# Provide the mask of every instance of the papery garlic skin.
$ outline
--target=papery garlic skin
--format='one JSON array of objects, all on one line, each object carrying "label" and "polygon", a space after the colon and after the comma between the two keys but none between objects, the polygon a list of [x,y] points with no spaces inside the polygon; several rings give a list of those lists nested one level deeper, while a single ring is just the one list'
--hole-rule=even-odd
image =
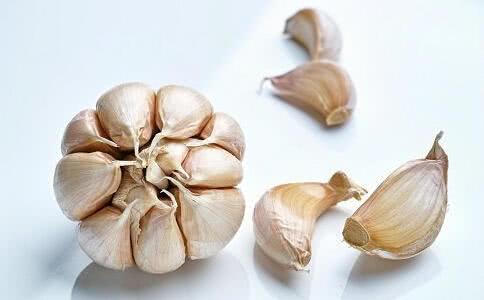
[{"label": "papery garlic skin", "polygon": [[343,235],[346,242],[365,253],[389,259],[406,259],[419,254],[433,243],[440,231],[443,224],[447,207],[447,181],[448,157],[438,142],[442,135],[442,132],[437,135],[432,148],[426,158],[407,162],[395,171],[382,183],[362,206],[347,220],[343,231]]},{"label": "papery garlic skin", "polygon": [[314,112],[323,118],[327,126],[334,126],[342,124],[348,120],[354,109],[356,101],[356,97],[354,87],[351,79],[348,73],[340,66],[333,62],[327,60],[325,61],[313,61],[302,65],[282,75],[268,78],[276,90],[276,94],[287,101],[309,111]]},{"label": "papery garlic skin", "polygon": [[200,134],[200,137],[204,139],[200,141],[194,141],[187,144],[188,147],[192,147],[211,144],[215,144],[223,148],[228,151],[240,160],[242,160],[245,152],[245,138],[241,128],[237,121],[227,114],[220,112],[215,112]]},{"label": "papery garlic skin", "polygon": [[108,136],[102,127],[95,110],[91,109],[87,109],[80,112],[70,121],[65,130],[62,141],[61,148],[62,154],[65,155],[76,152],[93,152],[100,151],[117,157],[119,154],[116,149],[118,146],[112,141],[107,138]]},{"label": "papery garlic skin", "polygon": [[188,257],[193,260],[207,258],[214,255],[227,245],[238,230],[242,222],[245,210],[245,201],[242,193],[238,188],[215,189],[187,189],[180,183],[170,178],[169,180],[177,186],[173,193],[179,202],[180,208],[180,212],[177,216],[180,225],[185,237]]},{"label": "papery garlic skin", "polygon": [[96,263],[105,267],[118,270],[123,270],[128,267],[134,265],[130,240],[130,214],[133,203],[122,212],[118,209],[110,206],[104,208],[93,215],[85,219],[80,223],[79,228],[78,237],[79,243],[84,252]]},{"label": "papery garlic skin", "polygon": [[208,188],[217,188],[232,187],[237,185],[242,181],[243,173],[241,162],[234,156],[227,151],[217,146],[208,145],[192,148],[187,155],[182,165],[183,168],[189,176],[188,178],[184,178],[181,176],[177,176],[180,181],[189,186],[203,187]]},{"label": "papery garlic skin", "polygon": [[192,137],[200,133],[203,127],[211,117],[213,110],[211,105],[207,98],[198,92],[188,87],[173,85],[168,85],[159,89],[156,95],[156,124],[161,131],[161,136],[165,138],[180,139],[184,139]]},{"label": "papery garlic skin", "polygon": [[288,19],[285,26],[284,33],[288,34],[297,42],[306,48],[312,60],[328,59],[333,60],[338,60],[342,47],[342,38],[340,30],[332,18],[322,11],[307,8],[299,11]]},{"label": "papery garlic skin", "polygon": [[288,268],[296,270],[305,270],[311,258],[311,241],[316,220],[324,212],[339,202],[353,198],[360,199],[366,192],[363,188],[354,183],[342,172],[336,172],[328,183],[309,182],[303,183],[292,183],[276,186],[265,193],[255,206],[253,215],[254,229],[257,244],[261,247],[264,253],[280,264]]},{"label": "papery garlic skin", "polygon": [[151,139],[155,124],[154,118],[155,114],[155,92],[148,86],[141,83],[125,83],[111,89],[101,96],[98,101],[96,107],[99,119],[103,127],[107,132],[110,138],[123,150],[133,150],[138,151],[138,148],[146,143]]},{"label": "papery garlic skin", "polygon": [[186,157],[189,151],[189,149],[186,145],[184,140],[173,140],[165,139],[157,152],[156,159],[156,163],[158,164],[165,174],[170,175],[175,171],[181,174],[187,178],[189,177],[183,168],[182,164]]},{"label": "papery garlic skin", "polygon": [[121,179],[121,171],[120,164],[115,161],[113,157],[107,154],[99,152],[94,152],[90,153],[78,153],[68,154],[59,161],[56,168],[54,178],[54,189],[57,201],[64,214],[71,220],[80,220],[92,214],[107,204],[111,199],[111,195],[115,193],[119,186]]}]

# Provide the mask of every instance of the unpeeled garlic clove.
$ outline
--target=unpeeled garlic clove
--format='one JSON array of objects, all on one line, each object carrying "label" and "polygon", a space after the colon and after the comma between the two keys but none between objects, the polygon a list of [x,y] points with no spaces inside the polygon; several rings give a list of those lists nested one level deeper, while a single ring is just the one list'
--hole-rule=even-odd
[{"label": "unpeeled garlic clove", "polygon": [[307,8],[299,11],[293,16],[286,20],[286,23],[284,33],[288,34],[297,42],[306,48],[312,60],[327,59],[338,60],[342,46],[342,39],[340,30],[332,18],[322,11]]},{"label": "unpeeled garlic clove", "polygon": [[245,211],[245,202],[242,194],[240,190],[236,188],[218,189],[188,189],[175,179],[167,177],[176,187],[174,193],[179,202],[180,207],[180,211],[177,217],[183,233],[186,240],[187,254],[190,259],[203,259],[214,255],[228,244],[240,227]]},{"label": "unpeeled garlic clove", "polygon": [[441,131],[436,137],[433,145],[426,158],[410,161],[401,166],[386,178],[363,205],[346,221],[343,233],[344,240],[352,246],[368,254],[390,259],[405,259],[419,254],[433,243],[440,231],[443,224],[447,207],[447,181],[448,157],[438,142],[442,135]]},{"label": "unpeeled garlic clove", "polygon": [[162,170],[166,175],[170,175],[174,172],[177,172],[181,174],[186,178],[190,177],[185,171],[182,166],[182,164],[186,157],[188,153],[189,149],[186,145],[185,140],[171,140],[165,139],[160,147],[159,146],[156,152],[156,161]]},{"label": "unpeeled garlic clove", "polygon": [[340,66],[335,63],[327,61],[315,61],[304,64],[282,75],[263,79],[270,81],[275,88],[278,95],[287,101],[322,116],[327,126],[334,126],[344,123],[350,116],[354,108],[356,101],[356,97],[353,84],[347,72]]},{"label": "unpeeled garlic clove", "polygon": [[119,155],[118,151],[115,148],[119,147],[112,141],[108,139],[106,134],[100,123],[95,110],[91,109],[87,109],[78,113],[69,123],[64,132],[61,147],[62,154],[65,155],[76,152],[94,152],[98,151],[107,153],[115,157]]},{"label": "unpeeled garlic clove", "polygon": [[54,180],[54,190],[57,201],[64,214],[71,220],[80,220],[88,216],[101,208],[111,200],[111,195],[116,192],[121,180],[121,170],[120,166],[132,164],[131,162],[115,161],[113,157],[107,154],[99,152],[93,152],[91,153],[75,153],[64,156],[58,163],[55,171]]},{"label": "unpeeled garlic clove", "polygon": [[172,195],[168,194],[170,199],[164,198],[151,208],[141,219],[139,223],[139,234],[132,237],[134,259],[137,265],[141,270],[152,273],[164,273],[172,271],[180,267],[185,261],[185,248],[183,236],[178,226],[175,215],[177,207],[176,201]]},{"label": "unpeeled garlic clove", "polygon": [[255,237],[257,243],[265,253],[275,261],[289,268],[297,270],[304,270],[311,259],[311,241],[316,219],[328,209],[339,202],[353,198],[359,199],[367,192],[363,188],[354,183],[342,172],[336,172],[327,183],[308,182],[304,183],[292,183],[276,186],[265,193],[255,206],[253,217]]},{"label": "unpeeled garlic clove", "polygon": [[157,163],[158,162],[154,161],[149,163],[146,169],[146,180],[160,189],[166,189],[168,186],[168,181],[164,178],[166,175],[162,169]]},{"label": "unpeeled garlic clove", "polygon": [[123,150],[130,150],[134,149],[137,156],[140,147],[146,143],[151,139],[155,124],[154,118],[155,112],[155,95],[153,90],[145,84],[139,83],[126,83],[113,88],[101,96],[97,102],[96,108],[100,122],[112,140]]},{"label": "unpeeled garlic clove", "polygon": [[211,144],[215,144],[223,148],[228,151],[240,160],[242,161],[245,150],[245,138],[242,130],[236,120],[227,114],[220,112],[214,113],[209,121],[205,126],[199,136],[204,139],[200,141],[194,141],[186,144],[189,147],[193,147]]},{"label": "unpeeled garlic clove", "polygon": [[80,223],[78,235],[79,244],[83,250],[92,260],[98,264],[111,269],[123,270],[128,267],[134,264],[130,240],[130,217],[131,209],[135,203],[132,203],[122,212],[118,209],[111,206],[106,207],[89,217],[85,219]]},{"label": "unpeeled garlic clove", "polygon": [[208,188],[217,188],[232,187],[237,185],[242,181],[243,173],[241,162],[234,156],[227,151],[217,146],[209,145],[192,148],[187,155],[182,165],[183,168],[190,177],[185,178],[176,172],[174,173],[180,181],[187,185]]}]

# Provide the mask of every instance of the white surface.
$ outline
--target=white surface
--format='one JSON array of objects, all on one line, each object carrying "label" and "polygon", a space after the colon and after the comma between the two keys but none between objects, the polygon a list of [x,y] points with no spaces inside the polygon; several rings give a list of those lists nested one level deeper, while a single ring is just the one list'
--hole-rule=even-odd
[{"label": "white surface", "polygon": [[[484,100],[484,6],[482,1],[324,1],[318,2],[282,1],[135,1],[3,1],[0,5],[0,124],[3,131],[1,149],[1,247],[0,290],[2,299],[247,299],[456,299],[483,299],[484,264],[481,253],[484,246],[482,184],[484,161],[483,122]],[[65,124],[81,109],[94,106],[98,96],[113,85],[134,79],[157,86],[174,82],[191,86],[208,95],[217,110],[228,112],[240,121],[247,137],[248,151],[244,162],[245,176],[242,186],[247,202],[246,216],[241,229],[230,244],[217,256],[206,261],[192,262],[173,273],[155,277],[132,269],[123,273],[107,270],[92,264],[79,248],[75,238],[75,226],[62,215],[53,196],[52,179],[55,165],[60,156],[60,141]],[[418,258],[399,262],[386,261],[361,255],[342,242],[341,230],[345,219],[358,205],[356,201],[339,206],[320,218],[313,244],[313,258],[310,273],[285,272],[254,248],[251,217],[254,203],[270,186],[291,181],[324,180],[340,168],[371,191],[394,169],[405,161],[422,157],[428,150],[434,135],[441,129],[445,131],[443,144],[450,157],[449,184],[449,209],[442,232],[432,247]],[[285,18],[306,5],[318,6],[329,12],[340,26],[344,36],[342,63],[350,73],[356,85],[358,101],[355,117],[343,128],[327,130],[310,117],[273,97],[267,88],[262,95],[255,94],[261,77],[285,72],[306,60],[304,51],[281,34]]]}]

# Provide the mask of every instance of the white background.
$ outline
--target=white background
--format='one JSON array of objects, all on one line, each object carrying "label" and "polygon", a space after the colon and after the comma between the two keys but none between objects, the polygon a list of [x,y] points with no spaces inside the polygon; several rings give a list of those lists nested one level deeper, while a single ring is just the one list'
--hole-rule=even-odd
[{"label": "white background", "polygon": [[[390,299],[483,299],[484,200],[482,195],[484,158],[484,71],[484,4],[480,0],[430,1],[240,1],[3,1],[0,5],[0,61],[1,195],[0,290],[2,299]],[[205,261],[190,262],[176,272],[155,276],[133,269],[122,272],[111,271],[93,264],[79,248],[75,236],[76,225],[62,215],[53,195],[52,180],[55,166],[60,156],[60,142],[65,125],[81,109],[93,107],[99,95],[110,87],[126,81],[143,81],[155,87],[171,83],[190,85],[208,96],[217,110],[229,113],[238,119],[246,134],[248,149],[244,162],[245,178],[241,186],[246,196],[247,210],[241,229],[230,244],[217,256]],[[440,130],[446,131],[442,143],[450,158],[449,181],[449,210],[441,233],[432,247],[417,258],[404,261],[386,261],[362,255],[342,242],[341,230],[345,219],[359,206],[356,201],[346,202],[321,217],[313,242],[314,251],[310,273],[287,272],[271,262],[254,247],[251,218],[253,206],[265,190],[277,184],[295,181],[326,181],[333,172],[340,169],[371,191],[394,169],[407,160],[424,157],[435,135]],[[339,24],[345,39],[341,62],[351,74],[356,86],[358,101],[354,117],[342,128],[327,129],[309,116],[272,96],[268,86],[260,96],[256,92],[261,78],[290,70],[307,59],[305,52],[281,34],[285,19],[304,6],[314,6],[327,10]]]}]

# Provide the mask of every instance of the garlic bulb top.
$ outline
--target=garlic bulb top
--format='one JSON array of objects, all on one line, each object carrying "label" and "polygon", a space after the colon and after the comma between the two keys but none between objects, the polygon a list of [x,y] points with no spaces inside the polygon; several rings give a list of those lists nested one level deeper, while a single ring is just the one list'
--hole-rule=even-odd
[{"label": "garlic bulb top", "polygon": [[[138,82],[118,86],[105,93],[98,101],[96,110],[86,110],[80,113],[70,122],[65,131],[62,148],[65,156],[58,162],[54,177],[54,190],[58,204],[67,217],[80,222],[78,234],[79,243],[84,252],[95,262],[108,268],[121,270],[135,265],[144,271],[152,273],[164,273],[172,271],[183,265],[186,259],[202,259],[216,254],[232,239],[240,226],[245,208],[243,194],[235,187],[242,179],[242,167],[240,161],[226,149],[215,143],[186,146],[199,141],[198,136],[213,115],[211,105],[204,97],[191,89],[173,86],[160,89],[158,100],[160,110],[155,110],[155,93],[148,87]],[[213,136],[222,131],[223,140],[244,149],[245,145],[242,133],[234,129],[232,138],[222,125],[221,130],[211,130]],[[163,132],[155,132],[155,113]],[[185,185],[199,187],[190,191]]]},{"label": "garlic bulb top", "polygon": [[325,211],[339,202],[352,198],[360,199],[366,192],[363,188],[352,182],[344,172],[336,172],[327,183],[310,182],[302,183],[292,183],[276,186],[265,193],[255,206],[253,218],[256,241],[263,251],[267,255],[277,262],[289,268],[296,270],[304,270],[311,259],[311,241],[316,219]]},{"label": "garlic bulb top", "polygon": [[153,90],[145,84],[139,83],[126,83],[113,88],[101,96],[97,102],[96,109],[101,123],[111,139],[123,150],[130,150],[135,149],[135,151],[150,140],[154,129],[155,95]]},{"label": "garlic bulb top", "polygon": [[352,246],[368,254],[390,259],[404,259],[417,255],[432,244],[438,235],[443,224],[447,207],[447,181],[448,157],[439,143],[442,132],[437,135],[429,154],[423,159],[409,161],[390,174],[368,199],[346,222],[343,232],[344,239]]},{"label": "garlic bulb top", "polygon": [[327,60],[325,61],[313,61],[302,65],[282,75],[268,78],[276,90],[276,93],[282,98],[296,105],[317,113],[323,118],[327,126],[334,126],[344,123],[350,116],[355,106],[356,98],[354,87],[350,77],[346,71],[339,65]]},{"label": "garlic bulb top", "polygon": [[327,59],[334,60],[338,60],[342,46],[342,39],[340,30],[332,18],[322,11],[307,8],[299,11],[288,19],[283,32],[288,34],[296,41],[304,46],[308,51],[312,60]]}]

